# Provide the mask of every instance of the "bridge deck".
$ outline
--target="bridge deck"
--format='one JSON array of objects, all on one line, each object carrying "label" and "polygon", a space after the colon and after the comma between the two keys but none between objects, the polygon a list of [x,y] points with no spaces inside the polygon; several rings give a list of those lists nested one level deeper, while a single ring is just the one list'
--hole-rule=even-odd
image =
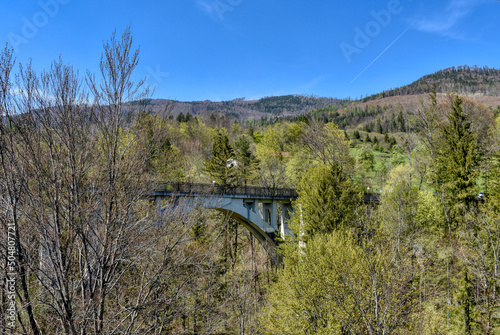
[{"label": "bridge deck", "polygon": [[[232,198],[238,198],[267,200],[293,200],[297,199],[298,195],[295,189],[283,188],[272,188],[248,186],[224,186],[207,184],[191,183],[180,183],[164,182],[162,183],[156,183],[151,194],[153,196],[169,196],[174,195],[195,197],[200,196],[204,196],[215,195],[219,197]],[[380,200],[380,194],[376,193],[364,193],[362,200],[365,204],[378,204]]]},{"label": "bridge deck", "polygon": [[175,195],[200,196],[215,195],[222,197],[233,197],[258,199],[295,200],[298,195],[294,189],[282,188],[271,188],[248,186],[225,186],[205,184],[187,183],[167,183],[159,183],[155,185],[152,195],[160,196]]}]

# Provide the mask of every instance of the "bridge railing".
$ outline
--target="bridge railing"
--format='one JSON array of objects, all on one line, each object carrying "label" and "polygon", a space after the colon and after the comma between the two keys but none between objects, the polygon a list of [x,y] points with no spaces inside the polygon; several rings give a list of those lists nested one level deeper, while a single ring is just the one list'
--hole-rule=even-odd
[{"label": "bridge railing", "polygon": [[213,184],[185,183],[164,182],[155,184],[154,191],[190,194],[214,194],[237,195],[245,194],[244,195],[287,197],[291,199],[297,198],[297,193],[295,189],[283,188],[272,188],[249,186],[224,186]]},{"label": "bridge railing", "polygon": [[[288,188],[272,188],[249,186],[224,186],[211,184],[191,183],[169,182],[157,182],[152,185],[152,189],[157,192],[167,192],[175,194],[199,194],[208,195],[212,194],[235,195],[261,196],[268,197],[274,197],[294,199],[298,197],[296,190]],[[378,204],[380,201],[380,194],[374,193],[364,193],[362,199],[365,204]]]}]

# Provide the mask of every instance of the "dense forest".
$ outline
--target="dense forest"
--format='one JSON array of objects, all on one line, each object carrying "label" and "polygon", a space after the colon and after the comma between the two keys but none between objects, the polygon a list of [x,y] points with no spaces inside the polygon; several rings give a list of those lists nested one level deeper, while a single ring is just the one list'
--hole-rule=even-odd
[{"label": "dense forest", "polygon": [[[173,113],[174,103],[151,99],[143,82],[130,82],[139,60],[128,28],[121,37],[113,34],[103,46],[100,73],[83,76],[59,58],[46,70],[36,74],[30,64],[18,64],[7,46],[0,55],[0,244],[2,289],[0,330],[4,334],[495,334],[500,332],[500,140],[498,111],[454,92],[429,91],[417,104],[363,107],[341,100],[319,106],[302,96],[259,99],[271,119],[242,121],[225,114]],[[227,216],[207,208],[188,211],[165,199],[160,211],[148,196],[155,182],[215,183],[227,187],[242,185],[296,189],[298,195],[289,224],[293,234],[279,239],[280,264],[275,263],[250,232]],[[288,105],[314,109],[300,116],[278,117]],[[378,204],[365,204],[362,200],[365,192],[380,193]],[[471,74],[488,69],[469,69]]]},{"label": "dense forest", "polygon": [[[258,124],[273,122],[284,117],[290,120],[296,120],[304,114],[312,113],[315,118],[325,118],[326,111],[341,114],[340,127],[354,127],[358,124],[349,120],[344,120],[353,108],[363,109],[366,115],[366,108],[380,108],[385,105],[395,109],[398,104],[406,107],[409,104],[417,105],[418,99],[434,90],[440,96],[452,92],[479,100],[482,96],[494,98],[485,104],[495,107],[500,106],[500,70],[486,67],[482,68],[464,65],[457,67],[451,67],[423,77],[408,85],[376,94],[357,99],[346,98],[340,99],[301,95],[292,95],[265,97],[258,100],[245,100],[245,98],[239,98],[229,101],[183,101],[159,99],[148,99],[148,111],[157,112],[163,110],[165,105],[170,105],[169,113],[174,117],[186,118],[197,116],[204,118],[210,117],[214,118],[224,116]],[[394,101],[388,102],[382,99],[394,97]],[[318,112],[323,116],[317,116]]]},{"label": "dense forest", "polygon": [[240,98],[229,101],[222,101],[216,102],[207,100],[205,101],[193,101],[187,102],[174,100],[156,99],[152,99],[148,101],[148,110],[153,111],[159,111],[167,104],[171,106],[170,113],[173,117],[197,116],[210,116],[214,117],[224,115],[241,120],[252,119],[257,120],[264,118],[301,114],[309,111],[315,109],[342,104],[348,100],[301,95],[287,95],[281,96],[264,97],[258,100],[245,100],[245,98]]},{"label": "dense forest", "polygon": [[377,99],[391,96],[406,95],[413,95],[425,93],[429,93],[433,90],[440,93],[454,92],[462,95],[477,94],[491,96],[500,96],[500,70],[492,68],[486,66],[482,68],[475,66],[471,66],[464,65],[457,67],[451,67],[425,76],[408,85],[402,87],[381,92],[381,93],[369,96],[362,99],[364,102]]}]

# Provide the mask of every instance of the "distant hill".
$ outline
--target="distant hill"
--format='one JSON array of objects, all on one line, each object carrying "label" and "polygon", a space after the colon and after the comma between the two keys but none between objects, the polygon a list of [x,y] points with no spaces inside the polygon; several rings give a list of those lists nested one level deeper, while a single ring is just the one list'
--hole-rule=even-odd
[{"label": "distant hill", "polygon": [[[369,132],[397,132],[405,130],[404,110],[418,108],[421,102],[428,100],[430,91],[436,89],[438,102],[445,102],[447,94],[456,93],[478,102],[488,107],[496,114],[500,114],[500,70],[496,69],[463,66],[445,69],[423,77],[408,85],[386,91],[361,99],[353,101],[346,105],[340,106],[329,106],[311,111],[299,118],[307,117],[321,119],[325,121],[333,121],[343,129],[357,129]],[[299,119],[296,116],[288,119]]]},{"label": "distant hill", "polygon": [[215,102],[207,100],[190,102],[162,99],[149,100],[147,108],[151,111],[158,112],[168,105],[168,114],[175,118],[181,114],[208,118],[213,116],[235,118],[241,121],[250,119],[259,120],[268,120],[283,117],[294,120],[304,114],[314,117],[336,122],[341,128],[354,128],[374,120],[385,113],[389,119],[394,115],[398,115],[401,109],[417,105],[420,99],[425,99],[434,88],[442,98],[447,93],[456,93],[470,97],[479,102],[494,109],[500,105],[500,70],[487,67],[465,66],[452,67],[424,76],[410,84],[397,88],[388,90],[357,100],[328,98],[304,95],[290,95],[266,97],[256,100],[246,100],[242,98],[227,101]]},{"label": "distant hill", "polygon": [[240,120],[268,118],[295,115],[302,114],[311,110],[343,104],[345,100],[312,96],[300,95],[286,95],[282,96],[265,97],[258,100],[246,100],[242,98],[229,101],[214,102],[210,100],[185,102],[172,100],[158,99],[152,100],[148,102],[148,108],[154,111],[158,110],[166,104],[170,104],[171,108],[170,112],[172,116],[177,117],[179,114],[197,116],[202,115],[209,116],[210,114],[219,115],[225,115],[236,118]]},{"label": "distant hill", "polygon": [[433,88],[439,93],[444,93],[455,92],[461,95],[500,96],[500,70],[487,67],[482,68],[475,66],[471,67],[464,65],[465,66],[452,67],[424,76],[410,84],[366,97],[361,101],[365,102],[388,97],[397,96],[415,95],[419,94],[430,93]]}]

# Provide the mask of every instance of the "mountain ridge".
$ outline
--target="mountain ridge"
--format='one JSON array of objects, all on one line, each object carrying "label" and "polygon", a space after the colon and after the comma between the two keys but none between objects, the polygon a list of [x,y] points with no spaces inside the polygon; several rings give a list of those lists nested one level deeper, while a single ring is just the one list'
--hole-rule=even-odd
[{"label": "mountain ridge", "polygon": [[158,111],[168,105],[167,111],[172,117],[199,116],[211,117],[211,116],[235,118],[241,121],[252,119],[256,120],[283,117],[293,117],[319,110],[335,110],[352,105],[364,107],[368,105],[382,106],[386,104],[395,105],[399,104],[403,106],[416,103],[434,90],[439,94],[454,93],[471,97],[475,100],[489,107],[496,108],[500,105],[500,69],[463,65],[456,67],[450,67],[424,76],[407,85],[383,91],[360,99],[319,97],[312,95],[301,95],[297,94],[278,96],[269,96],[254,100],[245,100],[245,98],[239,98],[228,101],[222,101],[216,102],[208,100],[200,101],[181,101],[165,99],[148,99],[148,108],[152,111]]}]

